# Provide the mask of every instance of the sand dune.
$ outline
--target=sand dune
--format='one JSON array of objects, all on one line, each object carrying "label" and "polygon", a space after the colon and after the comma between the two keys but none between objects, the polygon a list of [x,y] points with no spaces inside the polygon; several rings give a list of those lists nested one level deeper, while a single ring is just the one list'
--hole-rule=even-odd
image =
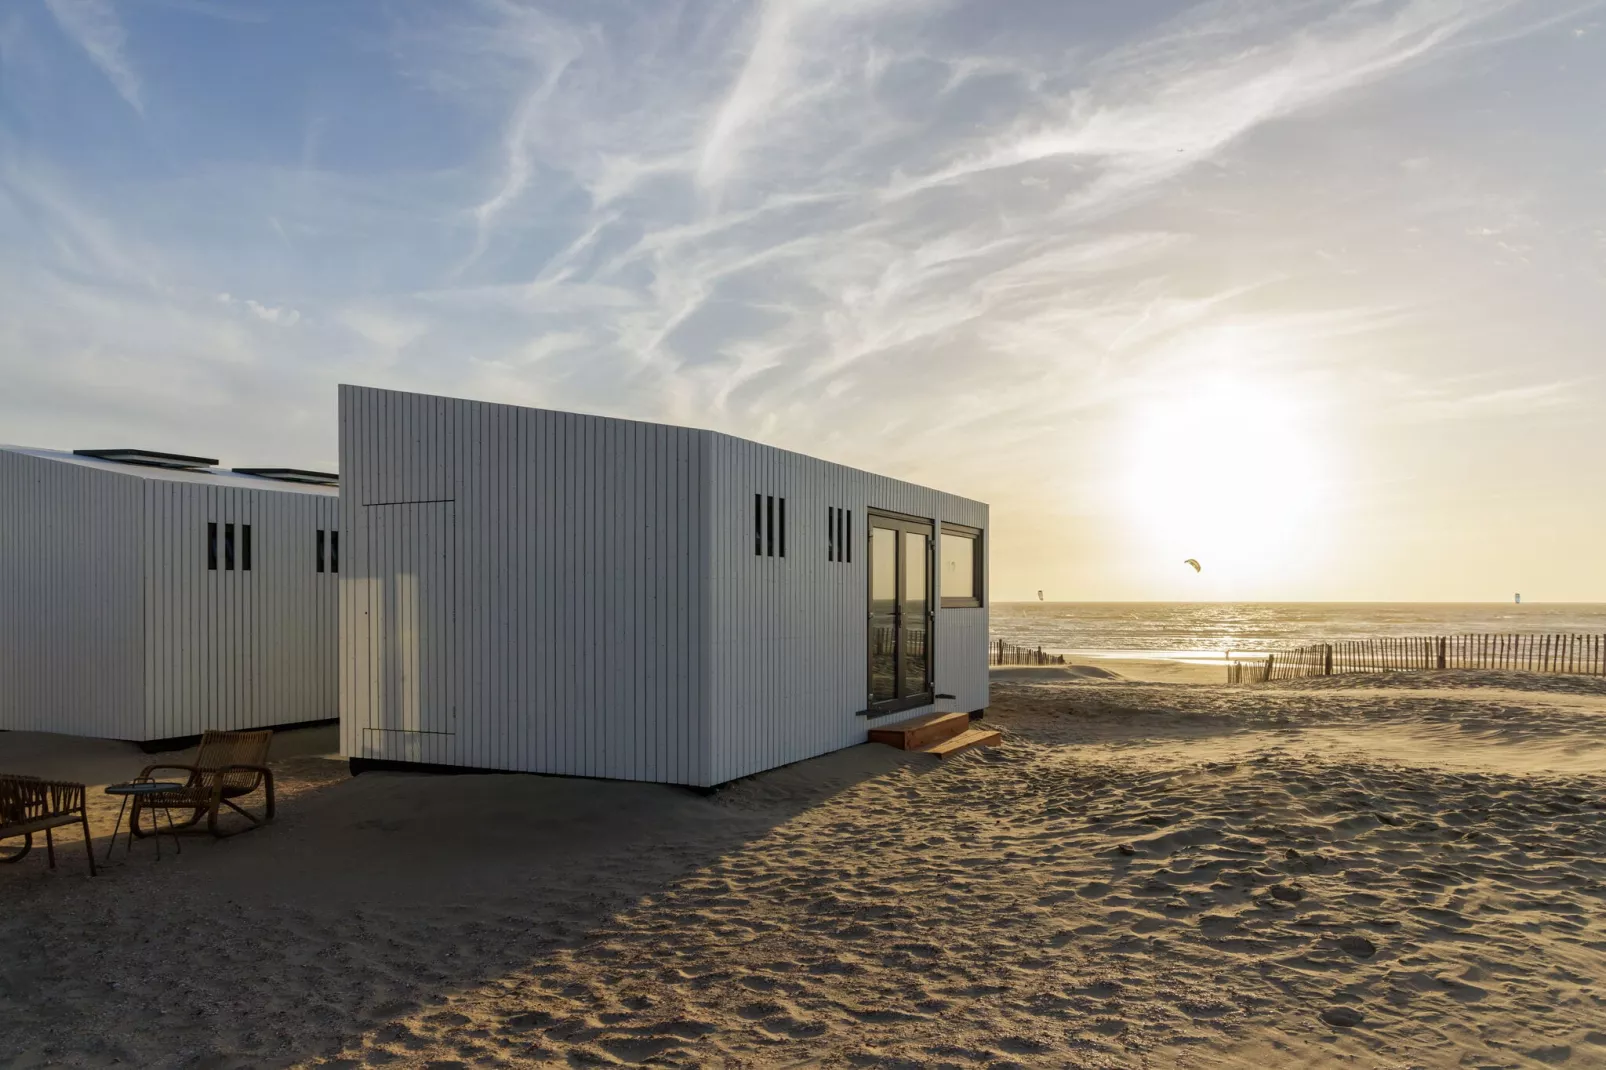
[{"label": "sand dune", "polygon": [[[1598,690],[1532,691],[1526,678],[1460,682],[1400,679],[1381,687],[1342,682],[1234,689],[1105,681],[996,685],[995,720],[1006,744],[945,762],[869,745],[752,778],[707,797],[668,787],[517,776],[345,776],[343,765],[305,756],[278,762],[287,787],[283,820],[265,831],[154,860],[148,844],[92,882],[69,847],[55,875],[34,858],[0,871],[6,956],[0,964],[0,1065],[471,1066],[479,1065],[1365,1067],[1606,1065],[1606,764],[1600,761],[1606,698]],[[21,751],[70,765],[77,743],[0,738],[0,768],[15,768]],[[1575,755],[1566,773],[1544,766],[1556,754]]]}]

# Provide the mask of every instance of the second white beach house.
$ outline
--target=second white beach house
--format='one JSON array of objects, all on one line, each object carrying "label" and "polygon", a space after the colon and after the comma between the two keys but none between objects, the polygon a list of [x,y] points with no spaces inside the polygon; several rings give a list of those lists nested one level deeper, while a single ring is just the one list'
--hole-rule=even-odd
[{"label": "second white beach house", "polygon": [[340,392],[343,564],[341,579],[341,714],[343,751],[355,764],[405,762],[710,786],[865,741],[867,729],[932,711],[977,712],[988,705],[986,504],[711,431],[342,385]]},{"label": "second white beach house", "polygon": [[239,730],[335,719],[339,714],[336,654],[339,490],[335,475],[284,468],[219,469],[215,459],[133,449],[51,450],[0,445],[0,730],[37,731],[162,744],[184,740],[208,729]]}]

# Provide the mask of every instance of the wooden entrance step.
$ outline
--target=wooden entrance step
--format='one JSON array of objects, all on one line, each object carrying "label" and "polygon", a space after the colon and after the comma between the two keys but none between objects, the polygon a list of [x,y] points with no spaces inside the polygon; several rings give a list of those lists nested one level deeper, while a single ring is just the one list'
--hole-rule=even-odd
[{"label": "wooden entrance step", "polygon": [[868,735],[869,741],[882,743],[904,750],[915,750],[953,738],[968,730],[970,725],[969,714],[960,712],[931,714],[892,725],[870,729]]},{"label": "wooden entrance step", "polygon": [[1001,732],[991,729],[975,727],[937,743],[918,748],[920,752],[934,755],[941,759],[974,747],[995,745],[1002,741]]}]

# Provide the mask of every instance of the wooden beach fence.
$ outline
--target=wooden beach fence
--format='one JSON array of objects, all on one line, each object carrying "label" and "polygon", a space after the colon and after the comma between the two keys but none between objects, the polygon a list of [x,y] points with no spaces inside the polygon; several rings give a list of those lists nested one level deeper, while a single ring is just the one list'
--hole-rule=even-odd
[{"label": "wooden beach fence", "polygon": [[1255,658],[1228,662],[1228,683],[1239,684],[1345,674],[1454,669],[1516,671],[1555,674],[1606,675],[1606,635],[1567,633],[1552,634],[1514,633],[1418,637],[1379,638],[1310,645]]},{"label": "wooden beach fence", "polygon": [[1067,662],[1064,656],[1045,653],[1040,646],[1034,649],[1008,644],[1002,640],[998,640],[989,647],[989,665],[996,666],[1025,665],[1063,665]]}]

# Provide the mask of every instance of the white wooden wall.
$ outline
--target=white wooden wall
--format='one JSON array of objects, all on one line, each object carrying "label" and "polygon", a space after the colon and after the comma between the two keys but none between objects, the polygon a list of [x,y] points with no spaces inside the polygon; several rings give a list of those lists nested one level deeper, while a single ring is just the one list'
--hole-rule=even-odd
[{"label": "white wooden wall", "polygon": [[[658,425],[346,386],[340,394],[343,529],[347,543],[341,586],[342,746],[353,757],[706,785],[864,741],[866,690],[866,507],[876,507],[986,528],[986,505],[713,433]],[[987,705],[986,609],[938,610],[936,691],[958,696],[947,708],[970,711]],[[790,544],[785,559],[753,555],[752,494],[786,495]],[[826,562],[824,535],[827,505],[853,509],[856,550],[852,565]]]},{"label": "white wooden wall", "polygon": [[141,482],[110,473],[0,449],[0,728],[131,739],[144,739],[144,706],[141,567],[143,546]]},{"label": "white wooden wall", "polygon": [[[934,709],[970,711],[988,706],[987,608],[943,609],[936,590],[935,693],[955,695],[955,699],[874,719],[856,715],[867,707],[868,509],[880,509],[934,520],[939,528],[944,520],[986,530],[989,508],[981,503],[722,434],[713,445],[712,514],[712,730],[714,757],[709,783],[718,783],[865,741],[866,727],[911,718]],[[753,495],[786,497],[789,529],[786,558],[754,553]],[[830,505],[853,511],[853,555],[848,564],[827,560],[826,517]]]},{"label": "white wooden wall", "polygon": [[657,425],[355,387],[340,388],[343,531],[348,542],[341,587],[342,746],[349,756],[675,783],[706,783],[707,440],[705,433]]},{"label": "white wooden wall", "polygon": [[[339,499],[333,491],[253,488],[154,478],[144,481],[144,598],[146,725],[144,739],[163,739],[197,734],[207,728],[252,728],[338,718],[338,575],[316,572],[316,531],[339,528]],[[227,524],[252,525],[252,570],[207,568],[207,523]]]},{"label": "white wooden wall", "polygon": [[[225,474],[170,472],[0,450],[0,643],[0,727],[133,740],[152,740],[194,735],[208,728],[235,729],[332,719],[338,716],[337,635],[338,576],[315,573],[315,530],[338,527],[338,492]],[[207,522],[252,524],[252,570],[207,569]]]}]

